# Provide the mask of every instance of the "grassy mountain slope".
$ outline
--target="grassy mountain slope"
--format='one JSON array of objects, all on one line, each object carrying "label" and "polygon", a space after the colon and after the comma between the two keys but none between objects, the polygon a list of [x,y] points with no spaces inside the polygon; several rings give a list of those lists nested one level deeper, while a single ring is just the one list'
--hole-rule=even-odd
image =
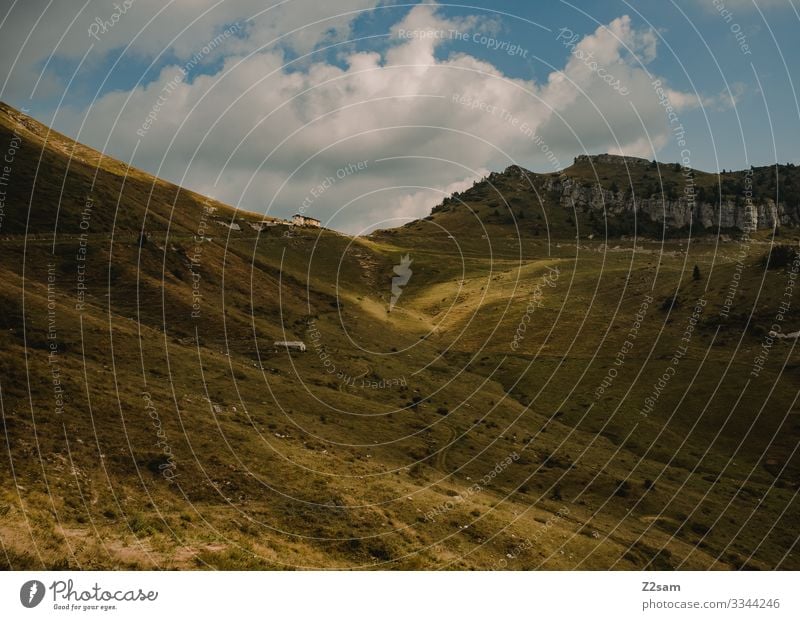
[{"label": "grassy mountain slope", "polygon": [[[760,378],[741,390],[785,289],[786,271],[763,269],[758,259],[771,247],[763,234],[749,244],[734,305],[724,321],[718,317],[741,250],[738,243],[620,242],[616,248],[574,238],[566,228],[524,229],[519,242],[506,222],[492,223],[483,240],[463,213],[445,213],[451,238],[427,221],[358,240],[325,230],[250,227],[263,218],[230,208],[108,159],[5,107],[0,110],[0,146],[19,142],[11,168],[0,231],[2,330],[0,334],[0,402],[5,442],[0,475],[0,564],[15,568],[645,568],[797,568],[796,532],[798,480],[797,361],[793,339],[775,342]],[[637,413],[673,356],[697,297],[708,301],[670,386],[646,418]],[[640,332],[613,382],[599,398],[594,395],[627,339],[633,315],[645,296],[653,297]],[[387,313],[394,265],[408,252],[414,270],[393,312]],[[303,339],[310,348],[305,354],[274,351],[278,339]],[[532,298],[536,306],[516,347],[510,346]],[[794,304],[784,317],[787,326],[800,324]],[[557,267],[555,282],[541,279]],[[690,278],[696,262],[702,279]]]}]

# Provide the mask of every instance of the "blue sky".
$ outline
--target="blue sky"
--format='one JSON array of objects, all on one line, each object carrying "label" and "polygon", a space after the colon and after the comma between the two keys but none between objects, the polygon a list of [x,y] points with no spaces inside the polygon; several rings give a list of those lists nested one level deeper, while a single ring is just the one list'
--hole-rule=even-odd
[{"label": "blue sky", "polygon": [[[202,0],[89,2],[5,1],[0,9],[0,61],[4,78],[0,98],[73,137],[161,176],[244,208],[290,216],[322,180],[336,178],[310,208],[332,227],[353,232],[423,216],[444,196],[490,171],[515,163],[545,172],[583,152],[619,152],[667,161],[688,160],[693,167],[710,171],[799,160],[800,110],[797,94],[800,14],[794,0],[642,0],[637,2],[479,1],[465,5],[345,0],[329,5],[309,0]],[[356,174],[335,174],[357,160],[369,162]],[[656,79],[664,86],[665,100],[652,85]],[[675,127],[684,127],[683,144],[676,140]]]}]

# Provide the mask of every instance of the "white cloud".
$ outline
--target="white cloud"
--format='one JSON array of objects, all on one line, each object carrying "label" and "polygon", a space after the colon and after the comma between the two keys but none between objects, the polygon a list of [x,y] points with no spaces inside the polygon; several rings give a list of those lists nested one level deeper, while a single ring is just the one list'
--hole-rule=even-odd
[{"label": "white cloud", "polygon": [[[553,157],[567,166],[576,152],[620,152],[651,157],[650,144],[661,147],[670,136],[665,113],[654,92],[645,65],[656,57],[656,38],[649,30],[635,30],[625,16],[576,41],[575,49],[593,57],[596,68],[565,47],[566,64],[542,82],[511,78],[478,56],[485,50],[476,44],[474,52],[436,59],[442,40],[434,37],[397,38],[385,54],[346,52],[344,68],[315,58],[298,70],[286,70],[284,50],[275,47],[252,54],[253,39],[234,41],[235,49],[225,45],[224,65],[216,75],[203,75],[189,83],[177,83],[143,136],[136,135],[166,85],[178,74],[178,66],[164,67],[157,81],[129,92],[107,93],[94,104],[79,140],[102,147],[108,138],[110,154],[128,160],[139,142],[134,164],[247,209],[289,216],[307,200],[308,212],[342,230],[358,231],[388,217],[423,217],[443,196],[491,170],[503,169],[512,162],[544,171],[553,170]],[[438,8],[423,5],[412,8],[392,30],[449,29],[467,32],[482,24],[477,18],[447,19]],[[672,88],[668,91],[671,102],[682,112],[703,104],[701,97]],[[61,110],[59,128],[74,136],[87,111]],[[345,20],[339,30],[322,32],[296,43],[306,49],[321,37],[346,37],[350,27]],[[259,44],[273,36],[267,21],[247,33]],[[364,170],[338,178],[336,172],[352,162],[368,161]],[[625,97],[602,79],[610,74],[629,90]],[[335,179],[319,196],[306,200],[326,178]]]},{"label": "white cloud", "polygon": [[[129,47],[128,55],[149,61],[161,54],[186,60],[229,25],[239,23],[247,39],[231,39],[219,52],[204,59],[207,63],[222,54],[246,53],[267,44],[278,45],[303,55],[321,44],[344,40],[350,36],[352,23],[362,11],[376,7],[381,0],[338,0],[334,6],[314,0],[279,0],[269,3],[258,0],[176,0],[166,3],[161,0],[122,0],[84,5],[72,2],[41,0],[16,0],[5,15],[5,21],[0,29],[0,76],[11,76],[0,96],[6,98],[11,93],[28,95],[36,83],[43,67],[51,55],[64,59],[80,60],[92,48],[85,61],[88,67],[101,67],[109,52]],[[51,95],[66,84],[65,76],[56,76],[51,65],[36,93],[39,97]]]}]

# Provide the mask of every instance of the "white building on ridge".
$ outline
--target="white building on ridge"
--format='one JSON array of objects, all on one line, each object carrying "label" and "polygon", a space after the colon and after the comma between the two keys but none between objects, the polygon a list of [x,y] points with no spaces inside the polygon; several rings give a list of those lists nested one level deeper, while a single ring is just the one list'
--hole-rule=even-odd
[{"label": "white building on ridge", "polygon": [[318,219],[302,215],[303,214],[295,214],[292,218],[292,224],[296,226],[321,227],[321,223]]}]

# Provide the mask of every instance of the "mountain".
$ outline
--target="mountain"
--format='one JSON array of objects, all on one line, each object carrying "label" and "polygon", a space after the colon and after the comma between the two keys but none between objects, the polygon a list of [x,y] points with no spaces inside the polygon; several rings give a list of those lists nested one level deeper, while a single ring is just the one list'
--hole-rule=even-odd
[{"label": "mountain", "polygon": [[[95,152],[5,105],[0,108],[0,148],[8,155],[0,183],[0,395],[5,455],[0,466],[0,563],[6,568],[261,568],[627,569],[799,568],[795,544],[799,474],[796,394],[800,384],[795,339],[769,335],[779,310],[787,334],[800,324],[796,303],[784,303],[793,258],[763,230],[738,238],[587,238],[567,218],[581,224],[590,214],[565,212],[554,180],[540,213],[526,182],[543,189],[551,177],[511,168],[436,209],[429,219],[357,239],[324,229],[293,227],[206,198]],[[498,185],[513,208],[508,217],[484,188]],[[573,175],[593,163],[617,170],[616,160],[580,160],[564,174]],[[288,350],[275,342],[303,340],[306,352]],[[792,229],[781,226],[783,248]]]},{"label": "mountain", "polygon": [[501,173],[492,173],[465,191],[450,196],[433,209],[430,220],[447,228],[464,223],[467,210],[471,215],[470,221],[488,228],[516,226],[523,235],[546,235],[576,238],[637,235],[653,238],[723,234],[736,235],[758,230],[795,229],[800,225],[800,168],[792,164],[754,168],[744,171],[715,174],[639,158],[603,154],[577,156],[572,166],[558,172],[540,175],[513,164]]}]

